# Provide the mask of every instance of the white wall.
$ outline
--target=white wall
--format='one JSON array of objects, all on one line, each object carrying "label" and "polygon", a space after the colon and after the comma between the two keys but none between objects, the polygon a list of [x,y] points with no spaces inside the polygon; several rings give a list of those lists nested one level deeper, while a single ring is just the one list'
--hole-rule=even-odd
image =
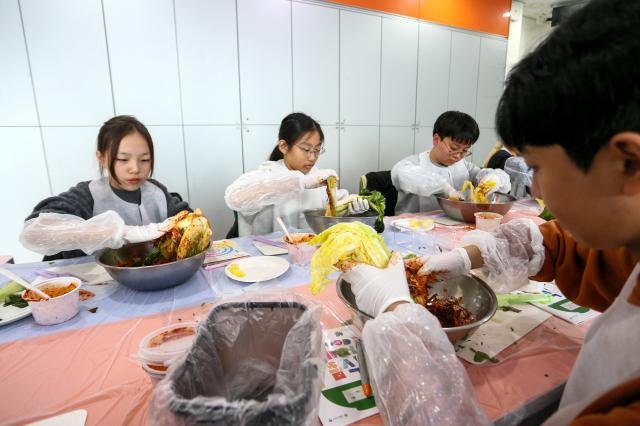
[{"label": "white wall", "polygon": [[507,43],[504,38],[445,27],[410,19],[309,0],[0,0],[0,145],[3,153],[0,184],[7,200],[0,214],[0,254],[13,254],[20,263],[41,257],[22,248],[17,240],[24,219],[39,200],[62,191],[79,181],[93,179],[98,173],[94,156],[97,131],[103,122],[117,114],[133,114],[148,126],[156,145],[157,164],[155,177],[208,215],[214,225],[214,237],[224,237],[234,218],[223,202],[224,189],[233,179],[263,161],[276,143],[278,126],[283,116],[292,111],[308,112],[324,126],[326,150],[318,165],[339,170],[343,187],[355,191],[360,173],[389,168],[402,157],[429,148],[432,124],[439,113],[453,107],[478,117],[482,135],[474,150],[480,154],[494,144],[493,110],[502,88]]},{"label": "white wall", "polygon": [[534,19],[524,16],[522,22],[522,29],[519,53],[521,58],[533,50],[541,42],[547,37],[552,30],[550,22],[545,22],[539,23]]}]

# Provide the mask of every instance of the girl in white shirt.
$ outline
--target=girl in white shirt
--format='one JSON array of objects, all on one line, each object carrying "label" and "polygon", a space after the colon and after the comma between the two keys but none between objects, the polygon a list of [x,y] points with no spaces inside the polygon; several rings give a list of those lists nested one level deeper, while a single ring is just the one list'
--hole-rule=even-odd
[{"label": "girl in white shirt", "polygon": [[[299,229],[308,227],[302,211],[322,208],[327,204],[326,181],[329,176],[337,176],[336,171],[329,169],[318,169],[315,165],[319,157],[324,151],[324,135],[320,126],[314,119],[303,113],[291,113],[283,119],[279,130],[278,141],[271,154],[269,160],[261,164],[257,170],[246,173],[241,176],[228,187],[225,193],[225,200],[229,208],[238,213],[238,232],[240,236],[266,234],[274,231],[277,225],[275,219],[279,216],[290,228]],[[354,202],[349,207],[350,215],[365,212],[369,207]],[[339,200],[348,195],[347,190],[338,190],[337,196]]]}]

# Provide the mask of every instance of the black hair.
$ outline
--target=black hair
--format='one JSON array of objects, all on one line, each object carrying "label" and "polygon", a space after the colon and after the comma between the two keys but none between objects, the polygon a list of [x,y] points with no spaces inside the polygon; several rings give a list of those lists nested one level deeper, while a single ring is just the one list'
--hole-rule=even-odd
[{"label": "black hair", "polygon": [[[303,113],[291,113],[284,118],[281,123],[278,136],[279,140],[284,140],[290,149],[301,137],[310,132],[316,131],[319,133],[321,144],[324,143],[324,135],[320,125],[311,117]],[[277,161],[283,159],[284,157],[277,143],[269,157],[269,161]]]},{"label": "black hair", "polygon": [[625,0],[593,0],[572,15],[551,33],[545,41],[515,66],[509,76],[497,110],[496,127],[506,146],[522,150],[529,146],[561,146],[573,162],[583,171],[588,171],[594,158],[615,134],[624,131],[640,132],[640,67],[637,62],[640,57],[640,2]]},{"label": "black hair", "polygon": [[433,135],[437,134],[442,139],[449,137],[454,141],[462,144],[473,145],[477,140],[479,136],[479,130],[477,122],[469,115],[463,112],[457,111],[446,111],[437,118],[433,128]]},{"label": "black hair", "polygon": [[[115,164],[120,144],[123,138],[132,133],[136,132],[140,134],[147,142],[150,154],[150,175],[152,174],[154,166],[154,150],[152,138],[147,128],[139,121],[135,117],[127,115],[120,115],[112,118],[105,122],[99,131],[97,139],[97,149],[100,154],[108,160],[108,168],[110,175],[116,182],[120,183],[115,172]],[[102,173],[102,164],[100,164],[100,170]]]}]

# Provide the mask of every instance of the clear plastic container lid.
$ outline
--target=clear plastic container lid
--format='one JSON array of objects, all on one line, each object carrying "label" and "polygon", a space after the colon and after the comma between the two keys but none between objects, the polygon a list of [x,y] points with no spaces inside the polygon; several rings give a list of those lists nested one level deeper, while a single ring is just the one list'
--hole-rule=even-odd
[{"label": "clear plastic container lid", "polygon": [[163,327],[152,332],[143,338],[139,345],[138,358],[144,363],[159,366],[166,366],[189,350],[197,334],[197,323],[193,322],[186,322],[182,323],[178,323]]}]

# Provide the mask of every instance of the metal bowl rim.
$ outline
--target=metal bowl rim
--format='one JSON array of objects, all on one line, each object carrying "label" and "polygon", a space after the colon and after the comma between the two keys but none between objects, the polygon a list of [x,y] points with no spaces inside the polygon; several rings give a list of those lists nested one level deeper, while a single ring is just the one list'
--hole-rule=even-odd
[{"label": "metal bowl rim", "polygon": [[456,200],[452,200],[448,198],[445,194],[441,193],[433,194],[439,201],[447,201],[453,203],[457,203],[470,206],[490,206],[494,205],[495,206],[512,204],[518,199],[510,194],[499,192],[495,193],[508,198],[508,201],[495,203],[475,203],[468,201]]},{"label": "metal bowl rim", "polygon": [[182,259],[158,265],[146,265],[134,267],[118,266],[110,265],[102,262],[100,259],[103,255],[109,251],[116,251],[120,249],[105,248],[100,250],[95,256],[96,263],[101,266],[107,268],[124,271],[141,270],[145,270],[167,266],[176,265],[189,260],[200,257],[204,258],[208,249],[210,245],[200,253],[195,255]]},{"label": "metal bowl rim", "polygon": [[[488,293],[491,300],[489,312],[479,319],[463,326],[455,327],[442,327],[445,332],[452,332],[467,331],[478,327],[490,320],[497,310],[497,306],[498,304],[496,294],[485,281],[474,275],[465,275],[468,277],[473,279],[481,285]],[[357,308],[355,308],[348,302],[340,289],[343,281],[350,285],[346,280],[344,280],[341,273],[336,282],[336,288],[339,298],[347,305],[349,309],[353,310],[369,319],[373,319],[373,317],[362,311]]]}]

